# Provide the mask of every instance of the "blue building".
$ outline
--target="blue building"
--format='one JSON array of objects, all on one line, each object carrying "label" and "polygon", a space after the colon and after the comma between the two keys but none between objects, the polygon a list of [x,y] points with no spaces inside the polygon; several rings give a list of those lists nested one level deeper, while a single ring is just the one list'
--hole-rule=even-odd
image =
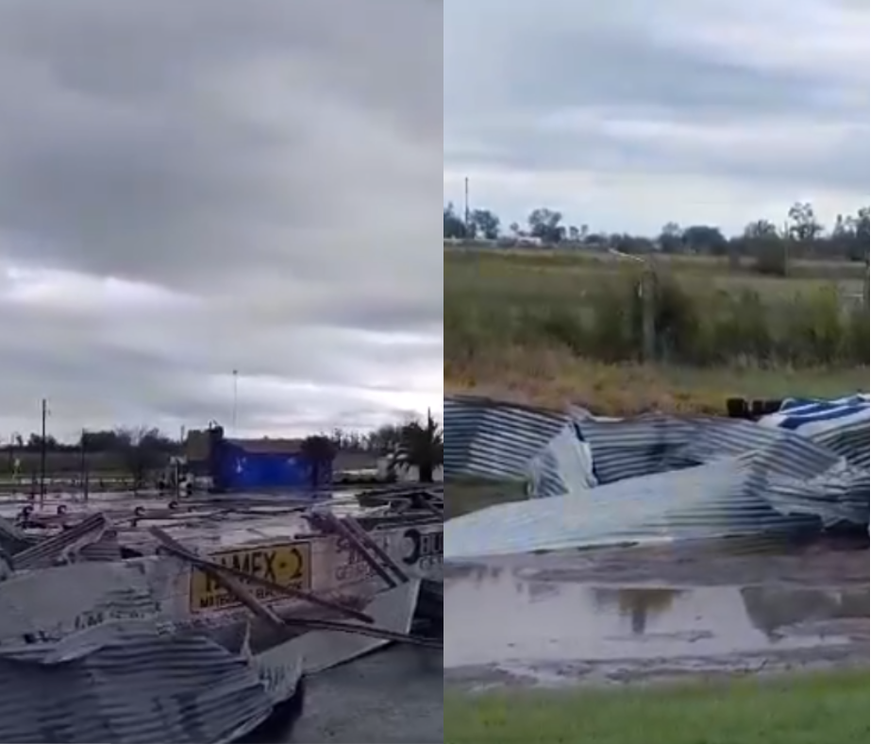
[{"label": "blue building", "polygon": [[189,433],[187,448],[189,466],[211,479],[214,490],[226,492],[235,491],[306,490],[314,487],[312,481],[316,471],[316,486],[323,488],[332,483],[333,473],[333,461],[313,463],[301,453],[301,439],[226,439],[222,427],[215,427],[205,431]]}]

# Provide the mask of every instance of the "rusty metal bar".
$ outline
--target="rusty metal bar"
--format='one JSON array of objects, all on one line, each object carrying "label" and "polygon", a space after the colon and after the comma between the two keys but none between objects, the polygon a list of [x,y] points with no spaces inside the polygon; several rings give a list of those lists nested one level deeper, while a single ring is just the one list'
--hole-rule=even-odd
[{"label": "rusty metal bar", "polygon": [[17,570],[43,568],[52,566],[59,556],[65,553],[77,553],[83,548],[100,540],[107,530],[111,526],[103,513],[98,513],[87,517],[78,524],[55,535],[41,540],[31,547],[13,556],[13,564]]},{"label": "rusty metal bar", "polygon": [[215,563],[200,556],[186,548],[160,528],[155,526],[148,529],[148,532],[164,545],[175,545],[188,554],[190,562],[201,568],[209,567],[212,571],[224,573],[247,584],[252,584],[306,602],[364,623],[373,624],[374,620],[371,616],[338,602],[319,597],[312,593],[279,584],[275,582]]},{"label": "rusty metal bar", "polygon": [[225,573],[220,565],[205,560],[188,549],[165,532],[159,528],[155,527],[150,529],[151,534],[160,542],[163,548],[177,557],[199,567],[208,573],[232,595],[261,619],[276,627],[286,627],[286,622],[269,608],[263,605],[238,581]]},{"label": "rusty metal bar", "polygon": [[399,582],[390,574],[384,565],[380,563],[365,545],[337,518],[330,514],[320,512],[310,515],[309,520],[327,532],[331,532],[347,541],[361,556],[379,577],[391,588],[399,587]]},{"label": "rusty metal bar", "polygon": [[355,539],[360,541],[367,549],[377,557],[380,561],[391,573],[396,578],[402,583],[406,583],[410,580],[408,575],[405,572],[372,537],[364,528],[351,517],[347,516],[341,520],[345,527],[354,535]]},{"label": "rusty metal bar", "polygon": [[381,628],[356,625],[350,623],[316,619],[304,620],[295,618],[285,620],[287,625],[308,630],[322,630],[334,632],[352,633],[375,638],[427,648],[439,649],[443,648],[443,640],[441,639],[402,633]]}]

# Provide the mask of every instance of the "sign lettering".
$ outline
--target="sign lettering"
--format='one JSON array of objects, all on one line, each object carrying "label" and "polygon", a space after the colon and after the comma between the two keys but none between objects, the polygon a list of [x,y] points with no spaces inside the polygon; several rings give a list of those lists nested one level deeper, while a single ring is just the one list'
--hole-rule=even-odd
[{"label": "sign lettering", "polygon": [[[350,541],[345,538],[338,538],[336,544],[336,565],[334,571],[335,581],[340,582],[353,582],[367,580],[376,576],[374,569],[368,564],[364,558],[352,545]],[[381,548],[390,554],[390,546],[388,536],[373,535],[373,538],[377,541]]]},{"label": "sign lettering", "polygon": [[[212,556],[213,560],[223,566],[281,585],[298,589],[309,589],[311,584],[311,542],[299,542],[218,553]],[[241,604],[215,578],[199,569],[194,569],[191,574],[190,591],[191,612],[226,609]],[[277,593],[265,588],[247,585],[248,590],[258,599],[263,600],[279,597]]]},{"label": "sign lettering", "polygon": [[[441,563],[443,554],[443,533],[441,527],[435,529],[399,528],[388,530],[381,534],[376,532],[371,535],[385,551],[397,562],[407,567],[421,571],[426,571]],[[336,543],[336,560],[334,572],[336,582],[350,582],[366,580],[376,576],[375,572],[346,538],[339,538]]]},{"label": "sign lettering", "polygon": [[423,569],[439,563],[443,553],[443,531],[423,532],[416,529],[410,529],[405,533],[405,537],[410,544],[410,549],[403,561],[409,566],[418,566]]},{"label": "sign lettering", "polygon": [[28,644],[42,642],[54,642],[72,633],[82,631],[106,623],[122,620],[144,620],[160,612],[160,604],[155,601],[149,609],[141,608],[136,609],[116,608],[110,610],[98,608],[83,611],[69,620],[57,623],[54,627],[36,629],[22,634],[22,640]]}]

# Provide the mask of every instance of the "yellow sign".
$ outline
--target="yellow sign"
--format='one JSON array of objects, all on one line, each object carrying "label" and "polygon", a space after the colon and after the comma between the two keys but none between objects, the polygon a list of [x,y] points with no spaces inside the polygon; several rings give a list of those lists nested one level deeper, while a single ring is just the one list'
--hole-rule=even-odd
[{"label": "yellow sign", "polygon": [[[212,555],[210,559],[224,566],[291,588],[309,590],[311,585],[311,542],[296,542],[276,545],[258,546],[221,552]],[[191,573],[190,584],[190,612],[198,612],[227,609],[241,603],[213,578],[202,570],[194,568]],[[263,587],[243,583],[259,601],[279,597],[279,594]]]}]

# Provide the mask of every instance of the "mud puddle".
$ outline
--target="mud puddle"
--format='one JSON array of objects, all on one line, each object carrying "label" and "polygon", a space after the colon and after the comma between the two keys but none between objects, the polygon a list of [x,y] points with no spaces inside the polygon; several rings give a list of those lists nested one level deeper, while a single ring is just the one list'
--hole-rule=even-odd
[{"label": "mud puddle", "polygon": [[449,569],[445,583],[445,676],[448,682],[466,682],[472,685],[521,683],[536,684],[567,683],[584,680],[622,681],[705,672],[756,671],[767,668],[866,663],[868,658],[869,614],[868,552],[807,546],[789,554],[734,552],[712,554],[668,551],[610,551],[606,554],[530,556]]}]

